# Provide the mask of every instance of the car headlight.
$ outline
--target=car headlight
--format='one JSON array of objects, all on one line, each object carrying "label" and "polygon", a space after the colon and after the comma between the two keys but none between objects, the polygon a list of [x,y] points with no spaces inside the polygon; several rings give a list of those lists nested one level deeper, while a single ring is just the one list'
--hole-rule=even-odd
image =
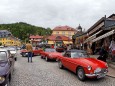
[{"label": "car headlight", "polygon": [[90,70],[93,68],[90,66],[88,66],[87,69]]},{"label": "car headlight", "polygon": [[94,72],[94,73],[98,73],[101,72],[101,68],[97,68]]},{"label": "car headlight", "polygon": [[5,81],[5,77],[0,77],[0,84],[4,82]]}]

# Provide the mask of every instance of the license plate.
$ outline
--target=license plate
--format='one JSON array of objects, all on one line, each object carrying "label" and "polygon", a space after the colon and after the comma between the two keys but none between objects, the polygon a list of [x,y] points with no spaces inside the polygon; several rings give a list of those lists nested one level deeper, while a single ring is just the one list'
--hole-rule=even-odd
[{"label": "license plate", "polygon": [[98,78],[102,78],[106,76],[106,74],[100,74],[96,77]]}]

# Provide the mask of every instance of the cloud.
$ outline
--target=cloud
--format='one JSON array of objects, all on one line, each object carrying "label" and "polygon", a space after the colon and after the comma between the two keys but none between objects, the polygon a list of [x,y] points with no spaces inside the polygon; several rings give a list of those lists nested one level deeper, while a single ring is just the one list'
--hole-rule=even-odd
[{"label": "cloud", "polygon": [[55,26],[62,25],[68,25],[75,28],[76,28],[80,23],[83,28],[87,29],[92,26],[95,22],[105,15],[109,16],[110,15],[115,11],[114,5],[115,1],[113,0],[77,0],[1,0],[0,5],[0,23],[9,23],[20,22],[20,21],[29,23],[37,26],[48,27],[54,28]]}]

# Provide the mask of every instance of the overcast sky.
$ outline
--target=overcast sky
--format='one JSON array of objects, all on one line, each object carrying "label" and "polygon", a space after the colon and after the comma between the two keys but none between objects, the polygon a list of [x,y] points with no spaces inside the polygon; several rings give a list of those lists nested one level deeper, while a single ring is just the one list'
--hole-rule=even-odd
[{"label": "overcast sky", "polygon": [[84,28],[87,30],[89,28],[98,20],[105,15],[107,15],[107,17],[112,14],[115,13],[115,0],[0,0],[0,24],[7,23],[24,22],[34,25],[39,26],[45,27],[45,28],[49,27],[53,29],[56,26],[62,25],[66,25],[70,26],[74,28],[78,27],[79,24]]}]

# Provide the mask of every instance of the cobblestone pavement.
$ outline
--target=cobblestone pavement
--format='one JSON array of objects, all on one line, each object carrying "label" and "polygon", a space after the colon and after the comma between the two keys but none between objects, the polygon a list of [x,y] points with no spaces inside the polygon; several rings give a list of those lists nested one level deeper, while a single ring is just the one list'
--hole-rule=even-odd
[{"label": "cobblestone pavement", "polygon": [[12,77],[11,86],[115,86],[115,78],[113,78],[106,76],[105,78],[97,80],[95,79],[87,79],[86,81],[82,82],[78,80],[75,74],[71,72],[66,69],[59,69],[58,66],[57,62],[52,62],[54,61],[48,62],[47,62],[43,59],[40,58],[40,56],[33,57],[33,63],[29,63],[28,64],[27,59],[28,58],[19,56],[17,62],[15,64],[15,68],[14,73]]}]

